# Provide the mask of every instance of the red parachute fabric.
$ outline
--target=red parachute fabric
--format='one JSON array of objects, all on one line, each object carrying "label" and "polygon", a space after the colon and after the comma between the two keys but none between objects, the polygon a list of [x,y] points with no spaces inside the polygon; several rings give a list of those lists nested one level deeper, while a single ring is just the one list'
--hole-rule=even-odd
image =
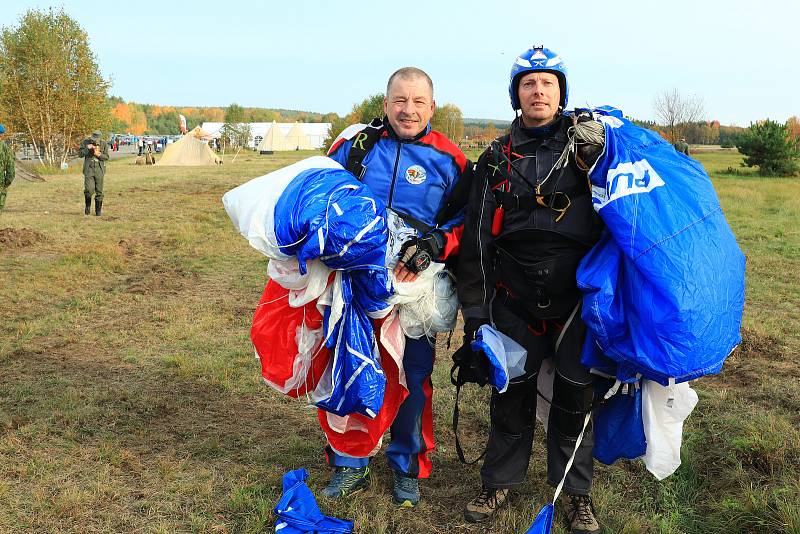
[{"label": "red parachute fabric", "polygon": [[[316,306],[316,301],[299,308],[290,307],[288,298],[289,291],[275,282],[269,279],[254,314],[250,337],[261,362],[263,378],[282,388],[292,376],[294,363],[299,354],[296,339],[297,328],[305,321],[305,326],[311,330],[321,329],[323,320]],[[290,396],[296,398],[314,390],[327,365],[330,355],[328,349],[322,346],[315,351],[311,366],[302,385],[286,393]]]},{"label": "red parachute fabric", "polygon": [[[343,433],[335,432],[328,423],[326,410],[318,409],[318,419],[330,445],[337,452],[356,457],[366,457],[373,451],[383,435],[389,428],[393,422],[403,401],[409,396],[408,390],[399,383],[399,370],[395,361],[379,341],[380,361],[386,377],[386,387],[382,406],[375,418],[371,419],[360,414],[353,414],[349,416],[355,419],[366,427],[368,431],[354,430],[349,430]],[[375,331],[380,333],[382,321],[375,321]]]}]

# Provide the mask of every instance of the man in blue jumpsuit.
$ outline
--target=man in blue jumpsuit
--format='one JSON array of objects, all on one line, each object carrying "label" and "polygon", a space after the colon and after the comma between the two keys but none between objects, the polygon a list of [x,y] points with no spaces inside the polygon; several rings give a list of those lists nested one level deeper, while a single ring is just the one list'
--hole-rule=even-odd
[{"label": "man in blue jumpsuit", "polygon": [[[371,147],[364,146],[367,136],[364,129],[347,138],[340,139],[331,148],[328,155],[356,174],[380,198],[418,232],[418,237],[404,244],[395,273],[399,281],[411,281],[434,260],[443,259],[457,251],[459,230],[453,231],[464,220],[460,210],[456,209],[456,215],[443,221],[441,216],[467,164],[464,154],[442,134],[431,129],[430,121],[435,109],[432,83],[428,75],[420,69],[408,67],[396,71],[389,79],[384,104],[384,116],[382,125],[375,120],[371,126],[376,137]],[[420,498],[418,479],[428,477],[431,469],[430,454],[434,448],[431,405],[434,352],[433,341],[423,337],[418,340],[407,338],[403,361],[409,395],[403,402],[391,427],[392,440],[387,450],[388,463],[395,473],[393,499],[396,504],[407,507],[415,506]],[[326,449],[327,460],[335,470],[330,483],[322,492],[332,498],[344,497],[366,486],[368,481],[370,458],[347,456],[335,450],[329,445]],[[360,150],[368,150],[356,172],[347,160]]]}]

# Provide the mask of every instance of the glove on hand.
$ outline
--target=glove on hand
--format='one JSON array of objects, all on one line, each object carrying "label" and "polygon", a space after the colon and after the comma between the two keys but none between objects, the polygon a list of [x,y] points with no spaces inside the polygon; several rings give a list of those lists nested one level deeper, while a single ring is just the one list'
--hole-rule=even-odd
[{"label": "glove on hand", "polygon": [[411,273],[418,274],[428,268],[433,260],[439,257],[444,246],[444,236],[438,231],[431,231],[423,236],[410,239],[403,244],[400,250],[400,259]]},{"label": "glove on hand", "polygon": [[575,128],[577,144],[577,154],[580,161],[586,168],[587,170],[592,167],[602,153],[605,142],[604,127],[602,123],[595,121],[592,113],[588,110],[579,110],[575,116]]},{"label": "glove on hand", "polygon": [[463,345],[451,356],[454,363],[451,373],[451,380],[454,385],[461,385],[465,383],[475,383],[482,387],[488,382],[488,373],[489,363],[487,358],[483,351],[474,352],[469,344],[474,341],[477,330],[484,324],[489,324],[485,318],[469,318],[465,320]]},{"label": "glove on hand", "polygon": [[488,383],[488,377],[489,363],[487,358],[483,351],[474,352],[470,346],[470,342],[465,340],[464,344],[452,354],[452,359],[454,364],[451,370],[451,381],[454,385],[459,386],[468,383],[475,383],[482,387]]},{"label": "glove on hand", "polygon": [[485,324],[489,324],[488,320],[484,318],[467,318],[464,322],[464,339],[466,344],[474,340],[477,331],[481,326]]}]

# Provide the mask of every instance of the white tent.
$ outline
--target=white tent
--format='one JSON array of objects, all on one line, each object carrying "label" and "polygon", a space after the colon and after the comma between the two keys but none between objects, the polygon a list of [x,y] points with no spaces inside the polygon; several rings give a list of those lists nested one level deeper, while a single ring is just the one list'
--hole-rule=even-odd
[{"label": "white tent", "polygon": [[271,128],[267,131],[257,149],[260,152],[271,152],[288,150],[286,143],[286,139],[282,131],[274,121]]},{"label": "white tent", "polygon": [[189,166],[210,165],[222,162],[221,158],[219,158],[209,146],[206,140],[211,137],[208,133],[198,126],[175,142],[166,146],[163,154],[155,165],[174,166]]},{"label": "white tent", "polygon": [[[311,149],[317,149],[322,147],[330,129],[331,123],[295,123],[258,122],[254,123],[249,123],[251,133],[251,137],[249,146],[256,149],[260,143],[255,143],[256,137],[261,137],[261,142],[265,138],[274,123],[285,137],[295,125],[298,124],[302,132],[308,137]],[[220,122],[204,122],[201,127],[215,138],[219,138],[221,134],[224,123]]]},{"label": "white tent", "polygon": [[287,150],[308,150],[312,148],[311,146],[309,137],[304,133],[299,124],[296,121],[286,136],[285,146]]}]

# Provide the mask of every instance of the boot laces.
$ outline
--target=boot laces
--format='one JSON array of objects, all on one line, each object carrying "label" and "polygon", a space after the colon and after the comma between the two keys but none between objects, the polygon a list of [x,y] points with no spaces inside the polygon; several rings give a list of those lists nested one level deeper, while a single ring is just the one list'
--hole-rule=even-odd
[{"label": "boot laces", "polygon": [[570,521],[574,521],[576,517],[581,524],[592,524],[594,520],[594,514],[593,505],[591,499],[588,495],[574,495],[570,494],[569,497],[572,510]]},{"label": "boot laces", "polygon": [[480,494],[473,501],[476,506],[481,507],[487,506],[491,508],[497,507],[498,501],[498,494],[500,490],[494,488],[482,487]]},{"label": "boot laces", "polygon": [[343,467],[335,470],[330,483],[330,487],[336,487],[343,491],[347,491],[364,477],[364,470],[356,468]]},{"label": "boot laces", "polygon": [[396,476],[396,485],[401,491],[409,493],[414,493],[420,490],[419,488],[417,479],[405,476]]}]

